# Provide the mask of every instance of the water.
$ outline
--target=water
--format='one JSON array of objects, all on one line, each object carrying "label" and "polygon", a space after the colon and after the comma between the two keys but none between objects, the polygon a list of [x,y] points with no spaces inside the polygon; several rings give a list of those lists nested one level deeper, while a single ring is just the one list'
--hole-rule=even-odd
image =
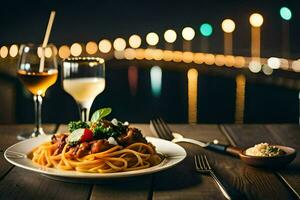
[{"label": "water", "polygon": [[[173,123],[226,123],[298,123],[299,117],[299,90],[284,79],[279,74],[270,76],[260,75],[253,76],[246,70],[240,70],[208,66],[180,64],[173,66],[165,62],[138,62],[108,61],[106,67],[106,87],[103,93],[97,96],[92,106],[91,112],[101,107],[111,107],[113,111],[112,116],[124,121],[146,123],[154,117],[160,116]],[[43,121],[47,123],[65,123],[71,120],[79,119],[78,107],[71,96],[64,92],[59,79],[55,85],[48,90],[43,107]],[[17,122],[33,122],[33,108],[31,96],[24,93],[17,100]],[[191,68],[197,69],[191,71],[188,79],[188,73]]]}]

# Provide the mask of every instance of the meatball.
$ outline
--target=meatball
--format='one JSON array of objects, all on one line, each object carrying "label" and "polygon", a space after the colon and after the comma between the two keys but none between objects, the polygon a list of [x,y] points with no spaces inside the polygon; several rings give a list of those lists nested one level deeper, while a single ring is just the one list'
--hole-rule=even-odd
[{"label": "meatball", "polygon": [[123,146],[129,146],[131,144],[139,142],[143,143],[147,143],[146,139],[145,139],[141,133],[141,131],[135,128],[128,128],[127,132],[122,134],[116,138],[117,143]]},{"label": "meatball", "polygon": [[111,144],[106,140],[95,140],[97,141],[90,142],[91,146],[91,153],[97,153],[105,151],[113,147],[114,146],[116,145]]}]

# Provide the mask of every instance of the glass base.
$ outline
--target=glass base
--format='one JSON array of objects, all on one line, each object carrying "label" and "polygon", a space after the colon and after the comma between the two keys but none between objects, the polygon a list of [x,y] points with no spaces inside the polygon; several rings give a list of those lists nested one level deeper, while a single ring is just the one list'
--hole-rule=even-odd
[{"label": "glass base", "polygon": [[45,135],[45,133],[42,128],[38,128],[40,129],[36,129],[31,133],[22,133],[17,135],[17,139],[20,140],[24,140],[36,137],[40,135]]}]

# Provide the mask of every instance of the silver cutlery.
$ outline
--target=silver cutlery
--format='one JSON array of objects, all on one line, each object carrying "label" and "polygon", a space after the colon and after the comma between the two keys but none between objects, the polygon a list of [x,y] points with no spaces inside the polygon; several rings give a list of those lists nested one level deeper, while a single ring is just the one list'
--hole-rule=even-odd
[{"label": "silver cutlery", "polygon": [[197,172],[204,174],[209,174],[215,181],[219,187],[221,191],[226,199],[231,199],[231,198],[227,192],[225,188],[218,178],[217,177],[213,171],[210,165],[206,156],[207,155],[195,155],[194,158],[196,168]]},{"label": "silver cutlery", "polygon": [[219,141],[217,140],[212,141],[214,142],[203,142],[201,141],[183,137],[181,134],[172,132],[172,131],[162,118],[158,118],[150,121],[150,129],[156,133],[161,138],[171,141],[175,143],[180,142],[185,142],[194,144],[204,148],[206,148],[219,151],[222,152],[226,152],[226,147],[227,149],[228,145],[219,144]]}]

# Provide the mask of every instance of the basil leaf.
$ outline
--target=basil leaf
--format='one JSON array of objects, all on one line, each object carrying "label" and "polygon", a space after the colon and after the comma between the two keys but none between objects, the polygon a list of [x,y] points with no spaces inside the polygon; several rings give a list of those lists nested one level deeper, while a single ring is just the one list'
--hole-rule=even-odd
[{"label": "basil leaf", "polygon": [[110,114],[112,110],[111,108],[102,108],[94,112],[91,118],[91,122],[93,122],[93,123],[98,121],[104,117]]}]

